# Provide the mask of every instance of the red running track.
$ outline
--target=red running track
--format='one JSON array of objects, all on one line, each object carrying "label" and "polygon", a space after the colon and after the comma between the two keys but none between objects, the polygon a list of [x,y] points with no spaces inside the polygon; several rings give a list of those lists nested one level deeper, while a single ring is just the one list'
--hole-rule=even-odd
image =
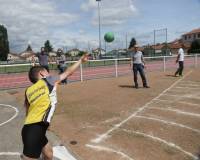
[{"label": "red running track", "polygon": [[[19,88],[26,87],[31,84],[28,78],[27,73],[11,73],[9,74],[1,74],[0,77],[0,90],[10,89],[15,88]],[[108,77],[112,77],[116,76],[116,70],[114,65],[109,65],[111,66],[107,66],[91,67],[83,68],[83,80],[95,79],[100,78]],[[147,61],[147,71],[163,71],[163,61],[159,60],[160,61]],[[118,71],[118,76],[130,74],[132,73],[132,71],[129,64],[119,64],[117,69]],[[71,76],[68,79],[69,82],[80,81],[81,79],[80,73],[80,69],[79,69]],[[175,64],[174,59],[170,59],[166,60],[166,69],[168,69],[177,68],[177,64]],[[194,57],[187,57],[184,62],[185,66],[185,67],[189,67],[194,66]],[[52,74],[58,74],[54,71],[52,71]]]}]

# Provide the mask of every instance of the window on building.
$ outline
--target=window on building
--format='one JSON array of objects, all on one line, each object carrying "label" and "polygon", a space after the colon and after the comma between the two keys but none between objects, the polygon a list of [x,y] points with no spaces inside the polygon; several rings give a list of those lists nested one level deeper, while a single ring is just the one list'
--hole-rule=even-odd
[{"label": "window on building", "polygon": [[196,39],[196,34],[193,35],[194,39]]},{"label": "window on building", "polygon": [[188,39],[191,39],[191,35],[190,36],[189,34]]},{"label": "window on building", "polygon": [[200,38],[200,32],[198,35],[198,38]]}]

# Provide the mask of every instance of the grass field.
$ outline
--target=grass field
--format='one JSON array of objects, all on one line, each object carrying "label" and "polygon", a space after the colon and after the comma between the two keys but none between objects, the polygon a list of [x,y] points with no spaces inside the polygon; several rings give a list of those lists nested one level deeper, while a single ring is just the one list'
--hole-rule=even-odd
[{"label": "grass field", "polygon": [[[11,73],[15,73],[28,72],[31,66],[31,64],[20,64],[14,65],[16,64],[11,65],[7,64],[9,65],[0,65],[0,74]],[[115,61],[113,60],[107,61],[109,60],[103,61],[104,60],[100,61],[89,61],[83,64],[83,67],[87,68],[88,67],[93,67],[106,66],[115,65]],[[49,64],[49,68],[52,70],[57,70],[57,65],[55,64]],[[125,64],[130,63],[130,60],[122,60],[118,61],[118,64]],[[67,65],[68,67],[74,63],[72,62],[67,62]]]}]

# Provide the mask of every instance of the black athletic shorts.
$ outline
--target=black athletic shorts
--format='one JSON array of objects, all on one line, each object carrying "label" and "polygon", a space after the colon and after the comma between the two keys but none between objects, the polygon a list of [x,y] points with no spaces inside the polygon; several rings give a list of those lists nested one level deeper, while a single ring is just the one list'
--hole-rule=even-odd
[{"label": "black athletic shorts", "polygon": [[48,127],[48,125],[43,123],[44,122],[39,122],[41,123],[37,123],[25,125],[24,126],[22,129],[22,139],[24,147],[23,150],[23,154],[28,157],[37,159],[39,158],[42,151],[42,149],[48,142],[48,140],[46,136],[46,132]]}]

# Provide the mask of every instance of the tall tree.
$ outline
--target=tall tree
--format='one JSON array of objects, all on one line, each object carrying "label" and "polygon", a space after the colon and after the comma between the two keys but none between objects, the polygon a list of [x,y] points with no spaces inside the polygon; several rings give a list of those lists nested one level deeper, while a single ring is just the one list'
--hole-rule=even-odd
[{"label": "tall tree", "polygon": [[137,43],[135,38],[133,37],[130,42],[129,47],[129,49],[135,46],[136,44]]},{"label": "tall tree", "polygon": [[191,53],[200,53],[200,40],[198,39],[196,40],[194,40],[191,45],[191,47],[188,52]]},{"label": "tall tree", "polygon": [[52,45],[51,45],[49,40],[47,40],[44,45],[45,51],[49,52],[53,51],[53,49]]},{"label": "tall tree", "polygon": [[32,51],[32,48],[30,44],[28,44],[28,46],[26,50],[27,51]]},{"label": "tall tree", "polygon": [[7,30],[3,25],[0,25],[0,60],[2,61],[6,61],[7,59],[7,58],[9,51],[9,44]]}]

